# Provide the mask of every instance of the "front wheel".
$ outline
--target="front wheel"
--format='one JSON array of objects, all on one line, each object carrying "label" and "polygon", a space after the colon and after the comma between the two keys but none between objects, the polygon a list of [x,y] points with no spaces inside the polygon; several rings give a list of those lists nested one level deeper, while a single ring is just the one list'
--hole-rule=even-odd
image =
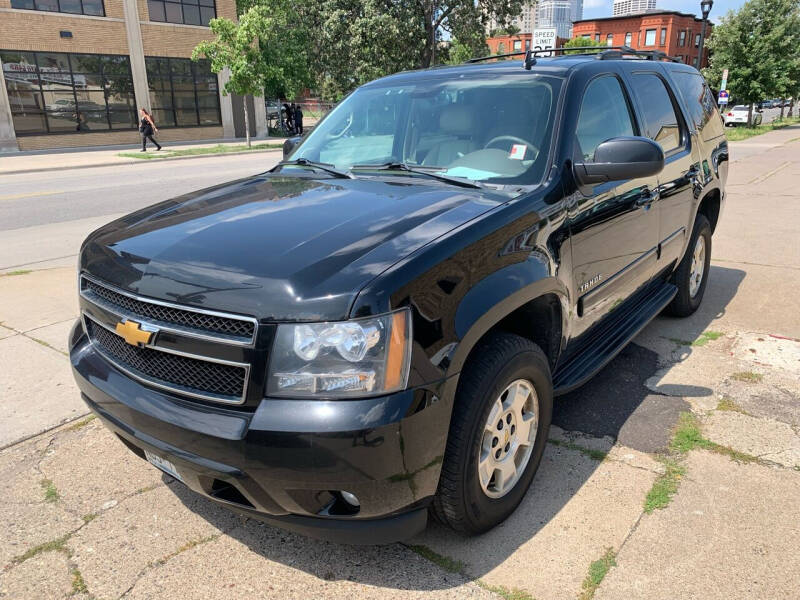
[{"label": "front wheel", "polygon": [[434,499],[432,511],[437,519],[456,530],[469,534],[483,533],[506,519],[518,506],[530,485],[543,455],[552,416],[552,384],[548,360],[540,348],[528,340],[516,335],[499,332],[488,335],[475,350],[463,369],[458,387],[437,495]]},{"label": "front wheel", "polygon": [[685,255],[672,277],[672,281],[678,288],[677,294],[667,308],[667,313],[679,317],[685,317],[694,313],[701,304],[709,276],[712,237],[710,224],[704,214],[697,214],[692,234]]}]

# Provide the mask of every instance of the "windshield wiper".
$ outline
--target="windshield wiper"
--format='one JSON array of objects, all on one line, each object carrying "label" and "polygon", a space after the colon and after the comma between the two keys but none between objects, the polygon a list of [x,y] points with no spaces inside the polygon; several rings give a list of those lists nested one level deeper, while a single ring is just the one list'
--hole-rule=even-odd
[{"label": "windshield wiper", "polygon": [[463,187],[479,189],[484,188],[481,184],[462,178],[433,172],[429,169],[424,167],[415,167],[403,162],[389,162],[375,165],[369,164],[352,165],[351,170],[395,171],[399,171],[423,175],[442,181]]},{"label": "windshield wiper", "polygon": [[305,166],[326,172],[338,178],[354,179],[353,175],[347,172],[337,169],[332,164],[313,161],[303,158],[299,158],[295,160],[282,161],[274,168],[278,168],[284,166]]}]

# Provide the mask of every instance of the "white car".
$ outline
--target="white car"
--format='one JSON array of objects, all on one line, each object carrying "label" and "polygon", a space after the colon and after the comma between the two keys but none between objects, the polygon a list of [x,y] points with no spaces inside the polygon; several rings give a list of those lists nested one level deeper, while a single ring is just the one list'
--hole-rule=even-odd
[{"label": "white car", "polygon": [[[748,122],[748,115],[749,107],[746,105],[736,105],[722,113],[725,126],[743,125]],[[753,107],[753,125],[756,126],[761,124],[764,116]]]}]

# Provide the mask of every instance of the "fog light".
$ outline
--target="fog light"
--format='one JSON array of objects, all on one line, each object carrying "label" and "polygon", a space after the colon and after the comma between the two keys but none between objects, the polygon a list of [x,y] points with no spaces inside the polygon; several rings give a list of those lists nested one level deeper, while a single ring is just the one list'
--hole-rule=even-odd
[{"label": "fog light", "polygon": [[340,491],[342,499],[346,502],[351,506],[355,508],[360,508],[360,503],[357,497],[353,494],[349,492],[345,491]]}]

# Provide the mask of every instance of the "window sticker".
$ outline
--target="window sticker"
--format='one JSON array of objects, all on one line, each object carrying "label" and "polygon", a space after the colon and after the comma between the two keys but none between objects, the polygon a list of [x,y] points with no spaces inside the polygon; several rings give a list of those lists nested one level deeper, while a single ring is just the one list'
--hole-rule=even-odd
[{"label": "window sticker", "polygon": [[514,144],[511,149],[509,155],[509,159],[519,160],[523,160],[526,154],[527,146],[523,144]]}]

